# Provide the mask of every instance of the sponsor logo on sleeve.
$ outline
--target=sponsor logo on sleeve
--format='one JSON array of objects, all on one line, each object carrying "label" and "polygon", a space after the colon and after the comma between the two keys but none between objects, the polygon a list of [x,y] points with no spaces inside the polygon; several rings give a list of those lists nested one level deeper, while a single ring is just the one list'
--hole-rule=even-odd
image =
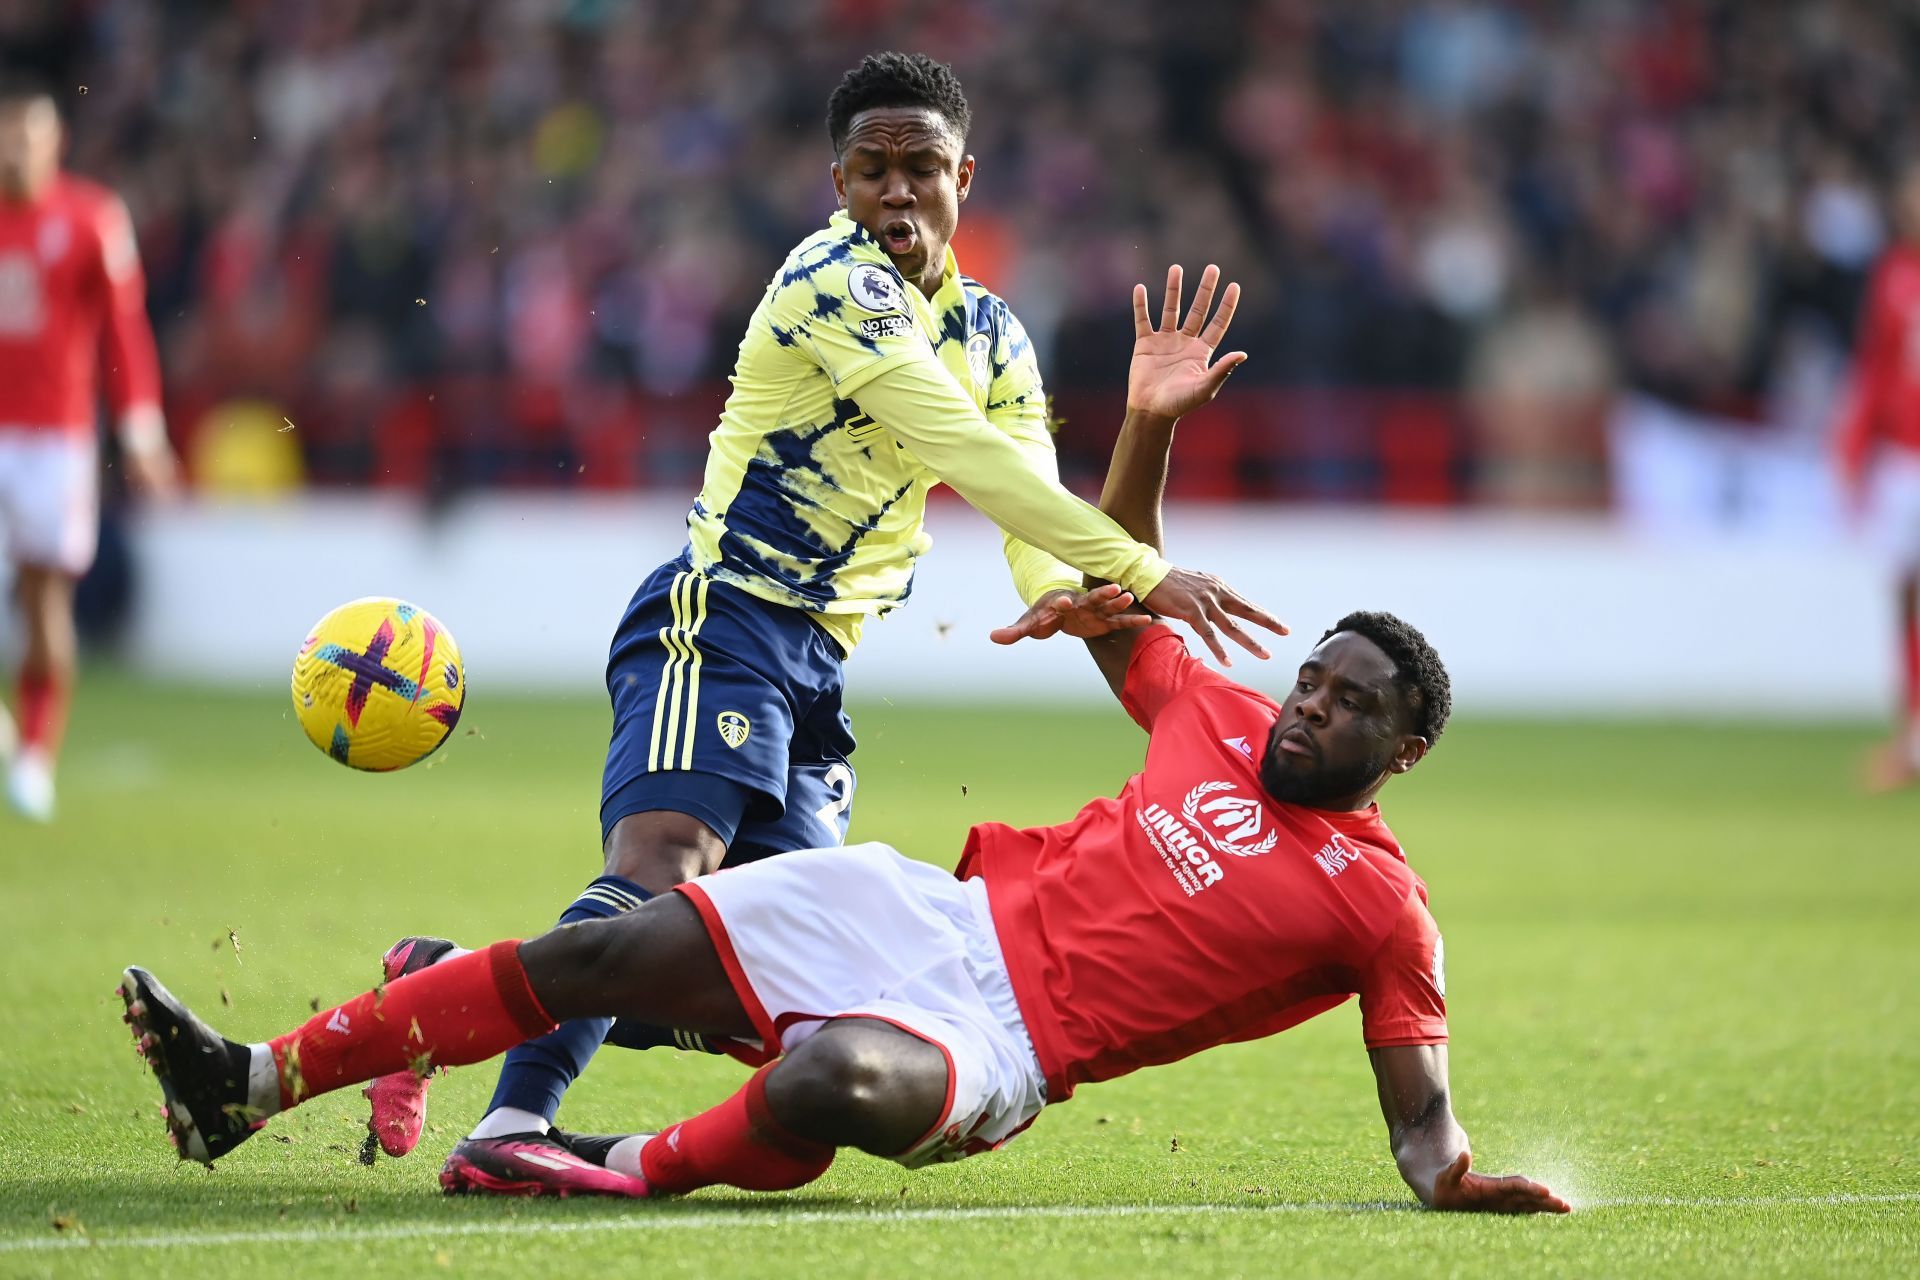
[{"label": "sponsor logo on sleeve", "polygon": [[1444,938],[1436,934],[1432,960],[1432,980],[1439,995],[1444,999],[1447,995],[1444,956]]},{"label": "sponsor logo on sleeve", "polygon": [[1345,835],[1335,832],[1314,856],[1314,860],[1330,878],[1338,875],[1348,867],[1361,861],[1361,851]]},{"label": "sponsor logo on sleeve", "polygon": [[858,331],[869,340],[879,340],[885,338],[906,338],[914,333],[914,325],[911,319],[904,315],[895,314],[875,317],[861,320],[858,324]]},{"label": "sponsor logo on sleeve", "polygon": [[898,312],[906,310],[906,300],[897,279],[889,270],[871,263],[862,263],[852,268],[848,278],[848,294],[856,304],[867,311],[877,313]]}]

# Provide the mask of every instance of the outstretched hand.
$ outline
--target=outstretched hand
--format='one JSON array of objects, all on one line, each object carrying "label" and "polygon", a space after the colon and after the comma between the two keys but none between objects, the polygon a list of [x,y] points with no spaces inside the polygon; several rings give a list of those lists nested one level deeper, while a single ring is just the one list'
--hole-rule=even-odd
[{"label": "outstretched hand", "polygon": [[1147,613],[1128,612],[1134,601],[1133,595],[1115,584],[1109,583],[1079,594],[1063,590],[1049,593],[1035,602],[1015,623],[992,630],[989,638],[996,644],[1009,645],[1026,638],[1043,639],[1061,632],[1080,638],[1093,638],[1113,632],[1150,625],[1153,620]]},{"label": "outstretched hand", "polygon": [[1453,1211],[1516,1214],[1572,1212],[1572,1205],[1542,1184],[1518,1175],[1490,1176],[1471,1173],[1471,1152],[1463,1150],[1456,1159],[1436,1176],[1431,1203],[1432,1209]]},{"label": "outstretched hand", "polygon": [[1216,576],[1176,567],[1141,602],[1154,614],[1187,622],[1223,666],[1231,666],[1231,660],[1215,628],[1261,659],[1270,657],[1269,651],[1239,625],[1236,619],[1251,621],[1279,635],[1289,634],[1289,627],[1263,609],[1247,601]]},{"label": "outstretched hand", "polygon": [[1135,340],[1128,378],[1128,409],[1176,419],[1211,401],[1234,369],[1247,359],[1246,352],[1232,351],[1209,364],[1233,317],[1241,291],[1238,283],[1229,283],[1221,294],[1218,310],[1208,319],[1221,272],[1216,265],[1207,265],[1184,323],[1179,320],[1183,272],[1178,264],[1169,269],[1159,327],[1150,322],[1146,286],[1137,284],[1132,292]]}]

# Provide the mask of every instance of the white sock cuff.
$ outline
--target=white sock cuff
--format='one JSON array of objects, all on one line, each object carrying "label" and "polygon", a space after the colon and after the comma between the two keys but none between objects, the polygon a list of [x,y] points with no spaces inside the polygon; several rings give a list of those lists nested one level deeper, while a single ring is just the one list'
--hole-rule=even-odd
[{"label": "white sock cuff", "polygon": [[281,1099],[279,1075],[271,1050],[265,1042],[249,1044],[250,1060],[247,1088],[247,1105],[265,1115],[277,1114],[281,1109]]},{"label": "white sock cuff", "polygon": [[544,1134],[551,1128],[550,1123],[538,1114],[511,1107],[503,1107],[490,1112],[478,1123],[469,1135],[470,1139],[486,1139],[533,1132]]},{"label": "white sock cuff", "polygon": [[657,1134],[634,1134],[615,1144],[609,1149],[606,1159],[606,1167],[613,1171],[635,1177],[643,1177],[641,1166],[641,1151]]}]

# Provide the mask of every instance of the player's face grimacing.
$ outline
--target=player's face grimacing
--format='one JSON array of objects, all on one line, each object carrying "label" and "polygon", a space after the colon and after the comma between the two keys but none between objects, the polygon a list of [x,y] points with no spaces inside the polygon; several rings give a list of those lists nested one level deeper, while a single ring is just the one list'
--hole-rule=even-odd
[{"label": "player's face grimacing", "polygon": [[1425,754],[1429,743],[1412,730],[1392,661],[1372,641],[1351,632],[1339,632],[1323,641],[1306,659],[1273,727],[1261,765],[1262,785],[1275,800],[1329,810],[1351,810],[1365,807],[1390,775],[1407,771]]},{"label": "player's face grimacing", "polygon": [[944,270],[945,250],[958,224],[959,204],[966,199],[976,164],[943,116],[925,108],[871,108],[852,117],[843,150],[831,170],[840,205],[875,238],[904,278],[930,295],[939,286]]}]

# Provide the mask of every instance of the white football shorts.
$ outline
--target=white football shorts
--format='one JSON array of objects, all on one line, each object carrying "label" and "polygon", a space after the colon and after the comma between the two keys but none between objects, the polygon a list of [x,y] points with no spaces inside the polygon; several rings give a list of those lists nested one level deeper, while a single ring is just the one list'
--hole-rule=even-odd
[{"label": "white football shorts", "polygon": [[894,1160],[909,1168],[958,1159],[1003,1145],[1030,1124],[1046,1103],[1045,1077],[1021,1017],[980,879],[961,881],[937,867],[906,858],[884,843],[868,844],[791,852],[697,879],[680,887],[699,910],[739,995],[765,1042],[789,1053],[834,1017],[868,1017],[888,1022],[942,1049],[949,1063],[948,1100],[939,1122]]},{"label": "white football shorts", "polygon": [[79,435],[61,431],[0,427],[0,545],[12,563],[57,568],[78,578],[91,566],[96,550],[98,523],[97,445],[91,434]]},{"label": "white football shorts", "polygon": [[1888,567],[1904,572],[1920,570],[1920,451],[1888,446],[1880,451],[1870,469],[1866,514],[1868,537],[1874,551]]}]

